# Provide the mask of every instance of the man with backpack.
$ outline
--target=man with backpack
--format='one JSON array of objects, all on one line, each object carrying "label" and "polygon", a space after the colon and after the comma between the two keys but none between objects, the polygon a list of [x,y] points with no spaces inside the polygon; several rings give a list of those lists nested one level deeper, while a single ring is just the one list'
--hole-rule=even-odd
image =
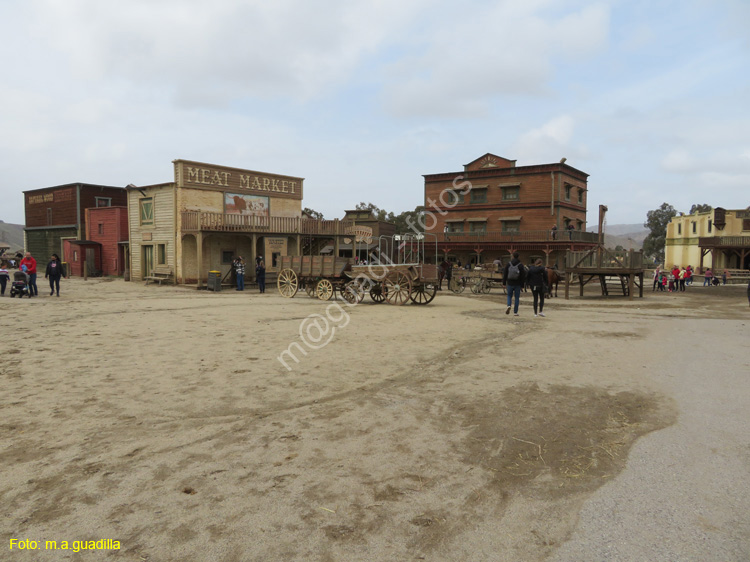
[{"label": "man with backpack", "polygon": [[514,312],[514,316],[519,316],[518,312],[519,306],[521,288],[524,284],[526,276],[526,269],[519,259],[519,253],[514,251],[512,259],[505,265],[503,272],[503,284],[506,288],[507,296],[507,305],[506,314],[510,314],[511,306],[513,302],[513,298],[515,295]]}]

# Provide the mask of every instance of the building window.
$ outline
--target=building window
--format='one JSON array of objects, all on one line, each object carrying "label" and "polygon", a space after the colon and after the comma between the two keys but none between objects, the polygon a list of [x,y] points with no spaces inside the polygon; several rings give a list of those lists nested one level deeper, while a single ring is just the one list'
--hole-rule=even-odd
[{"label": "building window", "polygon": [[483,222],[471,222],[470,225],[470,232],[473,233],[486,233],[486,221],[481,221]]},{"label": "building window", "polygon": [[677,234],[680,235],[682,234],[682,227],[681,223],[678,223],[677,228]]},{"label": "building window", "polygon": [[579,205],[583,205],[584,203],[584,190],[580,188],[578,190],[578,203]]},{"label": "building window", "polygon": [[519,232],[520,230],[520,220],[513,220],[511,221],[502,221],[502,232],[506,233]]},{"label": "building window", "polygon": [[708,233],[711,233],[712,231],[712,222],[710,219],[708,222]]},{"label": "building window", "polygon": [[166,265],[166,244],[158,244],[157,247],[157,264],[160,265]]},{"label": "building window", "polygon": [[461,222],[449,222],[451,223],[446,223],[447,228],[446,232],[449,233],[463,233],[463,223]]},{"label": "building window", "polygon": [[78,251],[76,250],[74,250],[73,255],[73,260],[74,262],[78,262]]},{"label": "building window", "polygon": [[111,205],[111,198],[99,197],[95,197],[95,206],[98,207],[110,207]]},{"label": "building window", "polygon": [[565,184],[564,189],[564,198],[566,201],[570,201],[571,197],[572,186],[568,184]]},{"label": "building window", "polygon": [[103,225],[104,224],[100,223],[98,225],[98,234],[101,235],[103,234]]},{"label": "building window", "polygon": [[445,190],[442,199],[446,203],[443,203],[447,206],[452,206],[464,204],[464,194],[462,193],[451,190]]},{"label": "building window", "polygon": [[140,221],[141,225],[153,225],[154,221],[153,212],[153,198],[143,198],[139,200],[140,208]]},{"label": "building window", "polygon": [[520,186],[510,186],[502,188],[502,197],[503,201],[515,201],[519,200],[520,196]]},{"label": "building window", "polygon": [[232,264],[234,257],[234,251],[228,250],[222,250],[222,259],[221,264],[226,265]]},{"label": "building window", "polygon": [[743,223],[742,229],[745,230],[750,230],[750,219],[743,219]]},{"label": "building window", "polygon": [[695,221],[692,221],[692,232],[694,235],[697,231],[697,225]]},{"label": "building window", "polygon": [[481,204],[487,202],[487,188],[482,188],[480,189],[472,189],[470,192],[470,203],[475,204]]},{"label": "building window", "polygon": [[47,208],[47,225],[50,226],[52,225],[52,208]]}]

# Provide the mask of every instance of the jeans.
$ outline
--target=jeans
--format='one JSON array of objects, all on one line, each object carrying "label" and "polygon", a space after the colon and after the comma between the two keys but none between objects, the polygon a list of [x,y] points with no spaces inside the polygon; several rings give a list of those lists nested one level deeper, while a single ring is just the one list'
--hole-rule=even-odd
[{"label": "jeans", "polygon": [[258,272],[257,277],[257,281],[260,293],[264,293],[265,291],[265,271],[261,272]]},{"label": "jeans", "polygon": [[521,289],[521,285],[513,285],[507,284],[507,306],[510,307],[512,303],[513,296],[515,295],[514,313],[518,313]]},{"label": "jeans", "polygon": [[237,290],[242,291],[244,290],[244,274],[238,274],[236,277]]},{"label": "jeans", "polygon": [[6,289],[6,285],[9,278],[8,276],[2,275],[4,276],[0,276],[0,295],[4,295]]},{"label": "jeans", "polygon": [[712,278],[710,277],[705,277],[704,279],[704,283],[703,285],[704,287],[708,285],[709,286],[711,286],[711,282]]},{"label": "jeans", "polygon": [[37,276],[36,272],[31,274],[29,274],[29,293],[35,296],[38,296],[38,290],[36,282]]}]

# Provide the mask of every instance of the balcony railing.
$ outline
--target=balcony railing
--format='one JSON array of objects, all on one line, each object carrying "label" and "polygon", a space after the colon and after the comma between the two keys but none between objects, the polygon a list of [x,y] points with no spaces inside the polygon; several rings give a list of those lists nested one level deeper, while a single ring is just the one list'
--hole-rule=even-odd
[{"label": "balcony railing", "polygon": [[725,247],[739,247],[750,248],[750,236],[717,236],[713,237],[699,237],[699,246],[706,248]]},{"label": "balcony railing", "polygon": [[[268,217],[193,211],[185,211],[181,213],[182,231],[202,231],[223,232],[256,233],[301,234],[312,235],[355,235],[355,222],[339,220],[318,220],[289,217]],[[356,226],[357,231],[362,230],[363,226]]]},{"label": "balcony railing", "polygon": [[546,230],[532,230],[530,231],[508,232],[480,232],[458,233],[438,233],[438,242],[465,243],[480,243],[495,242],[500,243],[523,242],[545,242],[556,243],[577,242],[597,244],[599,234],[575,230],[554,231]]}]

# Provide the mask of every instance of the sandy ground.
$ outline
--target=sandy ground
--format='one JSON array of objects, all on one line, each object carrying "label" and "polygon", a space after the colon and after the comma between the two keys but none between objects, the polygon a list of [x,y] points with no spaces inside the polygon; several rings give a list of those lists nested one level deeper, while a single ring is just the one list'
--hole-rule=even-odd
[{"label": "sandy ground", "polygon": [[[323,561],[750,560],[750,437],[748,336],[750,316],[745,287],[693,288],[684,294],[647,294],[643,299],[585,297],[547,302],[547,318],[534,318],[525,295],[520,317],[506,316],[503,296],[441,293],[429,306],[357,305],[322,303],[301,294],[291,300],[269,293],[225,291],[217,294],[113,280],[63,280],[62,298],[0,299],[0,408],[0,560]],[[119,540],[121,549],[100,552],[45,549],[45,541]],[[36,551],[9,550],[11,538],[40,541]],[[284,356],[288,369],[277,358],[290,348],[300,361]]]}]

